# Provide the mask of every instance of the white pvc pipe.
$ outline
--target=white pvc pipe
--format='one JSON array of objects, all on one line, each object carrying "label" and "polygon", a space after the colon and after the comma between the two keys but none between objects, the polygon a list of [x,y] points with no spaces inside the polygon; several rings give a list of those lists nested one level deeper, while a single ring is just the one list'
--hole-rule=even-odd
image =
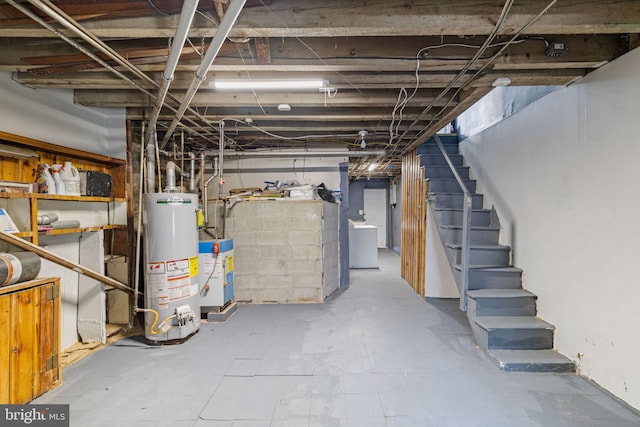
[{"label": "white pvc pipe", "polygon": [[164,149],[172,134],[192,101],[202,82],[206,77],[206,73],[211,66],[223,44],[226,39],[246,2],[246,0],[232,0],[200,64],[178,110],[165,135],[159,147]]},{"label": "white pvc pipe", "polygon": [[199,0],[185,0],[182,8],[180,17],[164,71],[162,73],[162,82],[152,110],[151,116],[145,137],[147,141],[151,138],[151,133],[155,131],[156,124],[162,107],[165,101],[171,81],[174,79],[174,73],[177,67],[179,59],[195,14]]}]

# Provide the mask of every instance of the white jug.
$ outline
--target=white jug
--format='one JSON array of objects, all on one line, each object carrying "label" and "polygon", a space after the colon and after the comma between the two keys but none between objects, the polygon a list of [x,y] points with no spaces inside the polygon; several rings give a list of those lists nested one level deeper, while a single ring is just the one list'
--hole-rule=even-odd
[{"label": "white jug", "polygon": [[65,161],[64,165],[60,171],[60,176],[64,184],[66,195],[79,196],[81,195],[80,188],[80,176],[79,172],[76,167],[72,165],[71,161]]},{"label": "white jug", "polygon": [[53,171],[52,175],[55,182],[56,194],[61,195],[66,195],[66,192],[65,185],[60,175],[60,170],[62,169],[62,165],[56,164],[51,167]]}]

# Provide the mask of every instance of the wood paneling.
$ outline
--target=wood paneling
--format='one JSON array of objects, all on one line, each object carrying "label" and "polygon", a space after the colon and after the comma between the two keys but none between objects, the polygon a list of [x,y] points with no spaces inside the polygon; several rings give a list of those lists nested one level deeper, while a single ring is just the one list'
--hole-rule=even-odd
[{"label": "wood paneling", "polygon": [[[0,367],[8,367],[10,362],[10,357],[11,353],[9,349],[11,330],[11,321],[10,312],[11,299],[7,296],[0,296]],[[0,404],[9,402],[10,378],[5,368],[2,368],[3,372],[0,375]]]},{"label": "wood paneling", "polygon": [[60,379],[60,368],[58,355],[60,351],[60,314],[59,279],[38,279],[36,280],[0,288],[0,373],[0,404],[14,404],[27,403],[56,385]]},{"label": "wood paneling", "polygon": [[426,217],[427,211],[426,207],[427,187],[428,183],[424,180],[424,168],[420,164],[420,160],[414,149],[403,157],[402,172],[402,213],[401,236],[401,274],[403,279],[408,282],[417,293],[424,298],[425,292],[424,288],[426,244]]}]

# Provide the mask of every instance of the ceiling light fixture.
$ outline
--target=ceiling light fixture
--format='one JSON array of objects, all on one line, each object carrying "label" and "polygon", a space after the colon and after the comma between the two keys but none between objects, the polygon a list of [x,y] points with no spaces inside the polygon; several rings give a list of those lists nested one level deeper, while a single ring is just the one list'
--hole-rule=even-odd
[{"label": "ceiling light fixture", "polygon": [[360,145],[361,148],[364,149],[366,148],[366,144],[365,137],[369,133],[365,130],[360,130],[358,134],[359,135],[361,144]]},{"label": "ceiling light fixture", "polygon": [[291,111],[291,106],[288,104],[282,103],[284,104],[279,104],[277,107],[278,111],[285,112]]},{"label": "ceiling light fixture", "polygon": [[377,168],[378,164],[374,162],[370,164],[367,170],[370,172],[375,170]]},{"label": "ceiling light fixture", "polygon": [[217,80],[213,82],[213,86],[217,89],[228,90],[259,90],[298,89],[319,89],[325,86],[326,82],[323,80]]},{"label": "ceiling light fixture", "polygon": [[500,78],[496,78],[492,84],[493,87],[503,87],[507,86],[511,84],[511,79],[507,77],[498,77]]}]

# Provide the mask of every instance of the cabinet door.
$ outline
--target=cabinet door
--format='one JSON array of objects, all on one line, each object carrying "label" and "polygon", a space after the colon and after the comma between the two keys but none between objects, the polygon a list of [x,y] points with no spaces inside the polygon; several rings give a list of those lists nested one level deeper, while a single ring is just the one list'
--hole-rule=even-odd
[{"label": "cabinet door", "polygon": [[5,404],[9,403],[10,377],[10,356],[12,347],[10,346],[11,324],[10,318],[11,296],[9,295],[0,296],[0,404]]},{"label": "cabinet door", "polygon": [[35,320],[35,299],[39,298],[38,289],[28,289],[11,295],[11,330],[12,338],[10,344],[11,357],[10,368],[10,403],[25,403],[31,401],[33,397],[34,361],[35,346],[37,346],[37,340]]},{"label": "cabinet door", "polygon": [[39,305],[36,311],[36,320],[38,324],[37,370],[34,376],[34,398],[44,393],[52,388],[59,378],[59,361],[58,356],[59,326],[59,287],[56,283],[38,287],[39,295]]}]

